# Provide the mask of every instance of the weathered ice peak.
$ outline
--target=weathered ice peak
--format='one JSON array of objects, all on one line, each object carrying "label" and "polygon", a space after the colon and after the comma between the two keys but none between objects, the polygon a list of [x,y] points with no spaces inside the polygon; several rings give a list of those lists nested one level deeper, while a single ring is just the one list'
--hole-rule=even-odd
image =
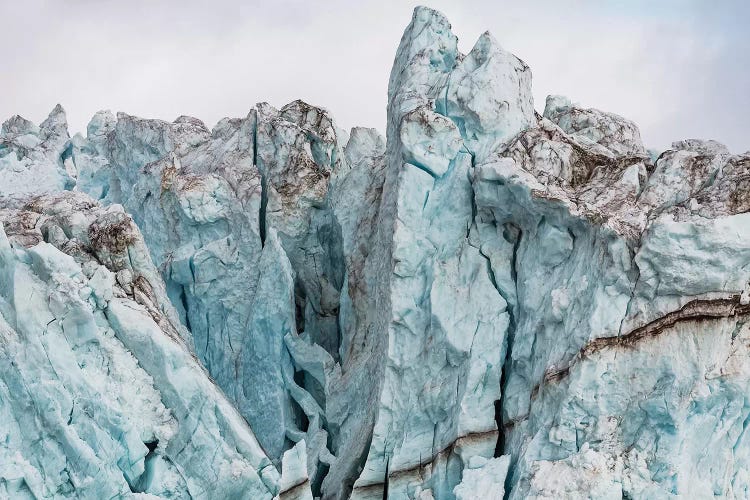
[{"label": "weathered ice peak", "polygon": [[69,137],[66,114],[64,110],[60,104],[57,104],[53,109],[45,120],[40,124],[40,130],[45,140],[55,139],[63,142],[70,138]]},{"label": "weathered ice peak", "polygon": [[5,121],[2,125],[2,131],[3,137],[7,140],[11,140],[29,134],[36,136],[40,134],[40,129],[36,125],[29,121],[18,115],[14,115],[14,116]]},{"label": "weathered ice peak", "polygon": [[444,95],[438,98],[437,109],[456,123],[475,161],[480,162],[501,145],[506,143],[521,131],[534,126],[536,121],[531,90],[531,71],[528,66],[515,56],[503,50],[489,32],[485,32],[479,39],[472,50],[461,61],[451,73],[443,91]]},{"label": "weathered ice peak", "polygon": [[59,191],[72,188],[75,184],[76,171],[70,157],[68,146],[69,137],[65,112],[59,103],[52,111],[46,120],[38,127],[31,122],[17,115],[4,122],[0,131],[0,196],[14,196]]},{"label": "weathered ice peak", "polygon": [[679,141],[673,143],[671,149],[678,150],[683,150],[707,155],[726,154],[730,154],[730,153],[726,146],[714,140],[689,139],[685,140]]},{"label": "weathered ice peak", "polygon": [[95,136],[105,136],[112,131],[117,121],[116,117],[112,113],[111,111],[99,111],[94,116],[89,123],[87,127],[87,135],[90,140]]},{"label": "weathered ice peak", "polygon": [[418,6],[400,42],[389,81],[387,139],[368,127],[342,131],[327,110],[298,100],[279,108],[261,102],[239,118],[223,118],[210,130],[197,118],[182,116],[171,122],[102,111],[93,116],[85,135],[69,136],[60,106],[39,126],[15,116],[2,125],[0,140],[0,498],[217,498],[320,499],[745,498],[750,490],[750,326],[750,154],[734,155],[718,142],[688,139],[658,153],[644,149],[637,126],[625,118],[550,95],[542,117],[534,112],[530,69],[486,32],[464,56],[444,15]]},{"label": "weathered ice peak", "polygon": [[425,103],[425,98],[435,91],[434,87],[438,85],[453,68],[460,55],[457,46],[457,38],[451,31],[451,25],[442,13],[425,7],[416,7],[411,22],[406,29],[399,45],[390,78],[388,90],[389,121],[395,119],[400,119],[401,115]]},{"label": "weathered ice peak", "polygon": [[582,140],[587,140],[603,146],[616,155],[632,155],[645,154],[645,149],[641,141],[639,129],[633,122],[615,114],[603,112],[595,109],[585,109],[573,104],[567,98],[560,96],[548,96],[543,116],[556,124],[565,132]]}]

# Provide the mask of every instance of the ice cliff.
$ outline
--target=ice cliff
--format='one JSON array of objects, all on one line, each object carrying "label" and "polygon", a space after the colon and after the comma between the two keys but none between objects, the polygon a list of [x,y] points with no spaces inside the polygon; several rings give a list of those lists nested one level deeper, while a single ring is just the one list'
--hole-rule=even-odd
[{"label": "ice cliff", "polygon": [[211,131],[198,119],[182,116],[172,123],[100,111],[82,135],[69,136],[64,112],[59,105],[39,127],[17,116],[2,124],[0,146],[0,498],[268,498],[291,499],[750,498],[750,153],[737,156],[715,141],[685,140],[660,153],[645,149],[636,124],[615,114],[582,107],[561,96],[548,96],[542,115],[534,110],[530,68],[485,32],[465,56],[442,13],[417,7],[399,45],[389,83],[387,137],[367,128],[339,129],[327,111],[298,100],[278,109],[261,102],[241,118],[224,118]]}]

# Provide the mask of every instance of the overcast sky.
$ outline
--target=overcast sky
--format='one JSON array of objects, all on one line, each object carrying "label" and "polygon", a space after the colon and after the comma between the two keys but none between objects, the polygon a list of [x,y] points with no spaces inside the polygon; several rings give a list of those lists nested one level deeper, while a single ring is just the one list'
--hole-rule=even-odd
[{"label": "overcast sky", "polygon": [[[387,81],[396,48],[416,2],[391,0],[282,1],[102,0],[0,0],[0,117],[18,114],[39,123],[58,101],[67,111],[71,132],[82,131],[93,114],[102,109],[171,120],[184,113],[203,119],[210,128],[223,116],[244,116],[255,102],[266,101],[278,107],[298,97],[329,109],[341,127],[370,126],[384,131]],[[463,52],[468,52],[482,31],[490,30],[500,43],[531,66],[536,107],[541,112],[546,94],[564,94],[585,106],[616,112],[639,123],[646,146],[663,149],[676,139],[694,137],[718,139],[735,152],[750,150],[750,129],[744,119],[750,115],[750,2],[743,0],[523,1],[519,0],[433,1],[426,3],[449,16]]]}]

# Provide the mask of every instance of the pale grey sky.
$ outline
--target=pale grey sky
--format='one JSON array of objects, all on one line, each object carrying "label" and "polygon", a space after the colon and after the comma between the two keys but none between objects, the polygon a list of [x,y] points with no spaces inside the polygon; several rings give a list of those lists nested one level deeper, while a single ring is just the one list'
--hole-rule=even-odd
[{"label": "pale grey sky", "polygon": [[[66,108],[72,132],[83,131],[91,116],[100,108],[171,120],[184,113],[203,119],[210,128],[223,116],[243,116],[255,102],[266,101],[278,107],[298,97],[329,109],[341,127],[360,125],[384,129],[387,81],[396,48],[416,2],[391,0],[333,1],[280,0],[273,2],[218,0],[202,2],[191,0],[0,0],[0,118],[18,114],[39,123],[58,101]],[[546,94],[564,94],[585,106],[616,112],[638,122],[647,147],[664,148],[674,140],[692,137],[717,139],[739,153],[750,149],[750,134],[744,120],[750,113],[750,2],[743,0],[618,0],[494,0],[456,1],[436,0],[424,3],[447,14],[463,52],[469,51],[480,33],[489,29],[502,45],[532,66],[536,109],[543,109]]]}]

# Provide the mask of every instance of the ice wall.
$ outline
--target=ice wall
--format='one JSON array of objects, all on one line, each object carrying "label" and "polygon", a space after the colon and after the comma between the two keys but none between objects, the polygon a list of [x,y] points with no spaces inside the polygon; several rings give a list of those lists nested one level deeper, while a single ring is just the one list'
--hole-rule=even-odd
[{"label": "ice wall", "polygon": [[750,329],[750,154],[734,155],[718,142],[687,139],[658,154],[644,148],[637,125],[625,118],[550,95],[540,115],[533,107],[531,69],[485,32],[467,55],[460,53],[449,23],[439,11],[417,7],[399,45],[389,82],[386,139],[371,129],[341,130],[326,110],[298,100],[279,108],[257,103],[243,118],[225,118],[210,130],[197,119],[184,116],[169,122],[100,111],[84,135],[69,136],[61,106],[40,127],[15,116],[0,130],[0,357],[0,494],[14,498],[278,498],[282,499],[737,498],[749,497],[747,423],[750,419]]}]

